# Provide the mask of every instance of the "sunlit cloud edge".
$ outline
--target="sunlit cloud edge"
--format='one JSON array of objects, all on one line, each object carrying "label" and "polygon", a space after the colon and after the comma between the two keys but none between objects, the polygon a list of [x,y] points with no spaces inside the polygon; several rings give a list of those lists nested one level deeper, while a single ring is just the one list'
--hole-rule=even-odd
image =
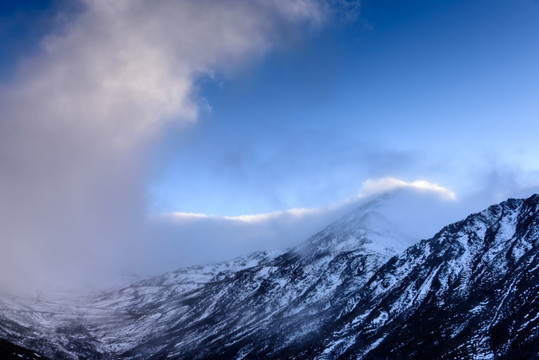
[{"label": "sunlit cloud edge", "polygon": [[357,194],[343,201],[336,203],[320,207],[302,208],[294,208],[257,214],[248,214],[235,216],[215,215],[187,212],[175,212],[158,214],[151,217],[168,220],[173,222],[192,221],[204,219],[209,219],[240,222],[245,223],[259,223],[285,217],[295,219],[308,215],[314,215],[336,209],[362,199],[394,191],[400,189],[410,189],[421,192],[431,193],[435,194],[445,201],[456,201],[457,197],[454,192],[438,184],[422,179],[416,180],[409,182],[399,179],[391,177],[383,177],[385,178],[368,179],[362,183],[360,190]]}]

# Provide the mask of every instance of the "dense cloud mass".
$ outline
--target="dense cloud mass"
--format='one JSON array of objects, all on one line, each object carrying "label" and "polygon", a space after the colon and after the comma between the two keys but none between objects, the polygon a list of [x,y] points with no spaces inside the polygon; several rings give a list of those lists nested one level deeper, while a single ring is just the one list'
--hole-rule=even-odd
[{"label": "dense cloud mass", "polygon": [[52,278],[54,283],[62,282],[63,278],[101,269],[109,269],[111,264],[119,262],[118,254],[124,252],[124,258],[137,258],[146,215],[143,184],[147,146],[158,136],[163,124],[171,120],[181,125],[196,120],[198,107],[195,82],[200,75],[211,76],[214,71],[228,72],[276,47],[286,37],[286,33],[300,32],[302,27],[316,27],[322,24],[327,6],[314,0],[282,1],[169,1],[115,1],[89,0],[82,2],[78,12],[58,17],[58,26],[43,39],[41,52],[21,62],[15,80],[0,87],[0,106],[2,110],[0,126],[0,233],[3,246],[0,260],[4,281],[41,283]]}]

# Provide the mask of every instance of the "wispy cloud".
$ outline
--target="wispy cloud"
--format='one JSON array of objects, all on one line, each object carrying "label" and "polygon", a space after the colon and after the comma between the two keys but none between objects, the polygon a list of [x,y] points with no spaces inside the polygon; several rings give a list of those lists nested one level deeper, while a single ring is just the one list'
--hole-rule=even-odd
[{"label": "wispy cloud", "polygon": [[360,192],[360,196],[366,196],[378,193],[386,192],[400,188],[410,188],[421,191],[432,192],[437,194],[446,200],[455,200],[456,196],[455,193],[435,183],[430,182],[426,180],[416,180],[411,182],[407,182],[402,180],[390,177],[384,177],[386,178],[374,179],[369,179],[363,182]]},{"label": "wispy cloud", "polygon": [[437,184],[424,180],[417,180],[409,182],[390,177],[375,179],[368,179],[363,182],[358,194],[340,202],[321,207],[303,208],[296,208],[265,213],[257,214],[248,214],[236,216],[218,216],[198,213],[180,212],[176,212],[160,215],[164,218],[177,222],[202,219],[217,219],[250,223],[262,222],[284,217],[297,219],[315,214],[321,214],[343,208],[360,200],[385,193],[391,192],[398,189],[411,189],[422,192],[430,193],[439,197],[444,200],[455,200],[457,196],[453,192]]},{"label": "wispy cloud", "polygon": [[[339,202],[319,207],[293,209],[257,214],[249,214],[237,216],[214,215],[179,212],[155,215],[155,224],[167,229],[164,233],[175,236],[167,238],[163,237],[153,243],[163,254],[174,253],[173,249],[183,249],[185,257],[194,263],[220,261],[236,256],[254,251],[284,249],[297,245],[330,223],[344,215],[378,198],[382,199],[377,208],[368,211],[377,211],[398,229],[409,236],[402,241],[417,240],[431,236],[443,226],[466,215],[471,211],[480,210],[469,203],[457,201],[453,192],[439,185],[423,180],[408,182],[394,178],[380,178],[365,180],[357,194]],[[160,256],[160,265],[165,266],[167,255]]]}]

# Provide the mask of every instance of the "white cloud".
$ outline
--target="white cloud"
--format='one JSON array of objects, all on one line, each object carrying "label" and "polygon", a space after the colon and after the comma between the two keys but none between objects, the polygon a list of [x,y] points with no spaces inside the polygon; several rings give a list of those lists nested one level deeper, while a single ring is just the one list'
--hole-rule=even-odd
[{"label": "white cloud", "polygon": [[[173,238],[158,240],[154,245],[164,254],[175,252],[169,249],[180,248],[184,249],[186,257],[196,263],[221,261],[254,251],[284,249],[295,246],[340,217],[378,198],[382,199],[376,207],[368,210],[378,212],[403,233],[407,235],[403,241],[405,245],[411,241],[430,237],[443,226],[468,214],[470,210],[480,210],[452,200],[456,197],[451,191],[433,183],[423,180],[408,182],[393,178],[369,179],[363,183],[359,194],[337,203],[321,207],[295,209],[237,216],[220,216],[177,212],[155,216],[157,225],[169,228],[167,234],[176,234]],[[162,260],[161,265],[165,266],[166,261]],[[170,265],[166,270],[170,270],[174,267]],[[167,255],[159,257],[163,260]]]},{"label": "white cloud", "polygon": [[424,180],[416,180],[411,182],[407,182],[402,180],[390,177],[384,177],[386,178],[374,179],[369,179],[363,182],[359,195],[360,196],[369,196],[374,194],[386,192],[400,188],[411,188],[420,191],[436,193],[445,200],[456,200],[456,196],[455,193],[437,184]]},{"label": "white cloud", "polygon": [[236,216],[217,216],[198,213],[176,212],[161,215],[162,217],[171,221],[180,222],[202,219],[214,219],[234,221],[249,223],[256,223],[269,221],[281,218],[291,218],[298,219],[316,214],[322,214],[342,208],[347,208],[351,203],[355,203],[359,200],[394,191],[401,188],[414,190],[422,192],[429,193],[439,196],[442,200],[456,200],[456,195],[451,191],[437,184],[424,180],[417,180],[409,182],[390,177],[375,179],[368,179],[364,181],[358,194],[338,203],[328,205],[323,207],[303,208],[296,208],[257,214],[248,214]]},{"label": "white cloud", "polygon": [[281,217],[296,218],[322,212],[328,209],[325,208],[296,208],[292,209],[256,214],[250,214],[234,216],[217,216],[198,213],[176,212],[161,215],[161,217],[177,222],[200,219],[218,219],[249,223],[257,223],[272,220]]},{"label": "white cloud", "polygon": [[[163,271],[177,268],[178,255],[181,251],[182,261],[191,264],[222,261],[254,251],[284,249],[297,245],[333,221],[365,204],[377,198],[381,199],[375,208],[369,209],[379,213],[404,234],[408,235],[405,243],[431,237],[444,226],[462,219],[471,213],[479,211],[496,202],[505,199],[496,199],[492,193],[475,193],[457,197],[452,191],[434,183],[424,180],[418,180],[409,182],[394,178],[367,179],[363,184],[358,194],[341,202],[322,207],[283,210],[266,213],[237,216],[220,216],[179,212],[155,216],[155,227],[163,228],[166,235],[152,241],[154,251],[158,253],[159,265]],[[527,196],[531,193],[529,189],[521,196]]]},{"label": "white cloud", "polygon": [[53,279],[56,285],[68,274],[87,274],[130,259],[136,261],[144,245],[146,207],[144,191],[146,148],[159,134],[165,123],[173,121],[181,125],[192,123],[198,117],[196,80],[202,75],[211,75],[216,71],[226,73],[258,58],[287,40],[287,33],[303,31],[303,25],[319,26],[324,20],[326,4],[313,0],[270,1],[254,0],[193,1],[183,0],[81,0],[82,10],[61,18],[63,22],[44,38],[41,52],[21,62],[17,75],[11,83],[0,85],[0,199],[0,238],[4,249],[0,255],[0,272],[5,281],[33,283]]},{"label": "white cloud", "polygon": [[42,54],[25,62],[16,85],[5,88],[0,96],[7,102],[30,106],[41,122],[54,122],[78,131],[90,132],[99,136],[102,144],[113,146],[128,146],[158,130],[161,123],[167,120],[193,121],[197,116],[194,81],[202,74],[211,74],[217,69],[226,71],[277,46],[283,40],[279,33],[296,22],[307,21],[318,23],[323,19],[322,4],[308,0],[286,1],[251,1],[241,0],[215,1],[201,0],[197,1],[145,0],[121,1],[86,0],[84,10],[62,28],[44,39]]}]

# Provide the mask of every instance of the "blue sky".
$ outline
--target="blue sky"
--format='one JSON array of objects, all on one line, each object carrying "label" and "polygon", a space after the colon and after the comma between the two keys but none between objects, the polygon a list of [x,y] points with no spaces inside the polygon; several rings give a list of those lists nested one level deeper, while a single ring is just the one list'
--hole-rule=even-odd
[{"label": "blue sky", "polygon": [[533,171],[539,168],[536,135],[539,129],[539,5],[533,1],[362,1],[358,20],[345,22],[335,19],[326,27],[310,33],[228,77],[217,74],[214,79],[201,79],[199,95],[212,110],[202,112],[198,121],[192,128],[169,132],[155,155],[162,160],[149,183],[153,210],[158,211],[183,211],[228,215],[263,212],[295,207],[316,206],[341,200],[356,193],[362,181],[374,177],[392,176],[410,180],[425,178],[460,192],[484,186],[482,177],[501,166]]},{"label": "blue sky", "polygon": [[441,226],[508,197],[526,197],[539,190],[539,174],[539,2],[532,0],[502,1],[495,0],[417,1],[364,0],[360,2],[332,0],[143,0],[121,1],[95,0],[7,0],[0,3],[0,236],[4,250],[0,256],[0,274],[24,273],[17,281],[43,285],[47,279],[93,277],[107,271],[165,271],[189,264],[223,260],[257,250],[280,249],[295,245],[358,204],[382,192],[404,188],[416,195],[396,201],[393,221],[409,228],[414,238],[428,237]]}]

